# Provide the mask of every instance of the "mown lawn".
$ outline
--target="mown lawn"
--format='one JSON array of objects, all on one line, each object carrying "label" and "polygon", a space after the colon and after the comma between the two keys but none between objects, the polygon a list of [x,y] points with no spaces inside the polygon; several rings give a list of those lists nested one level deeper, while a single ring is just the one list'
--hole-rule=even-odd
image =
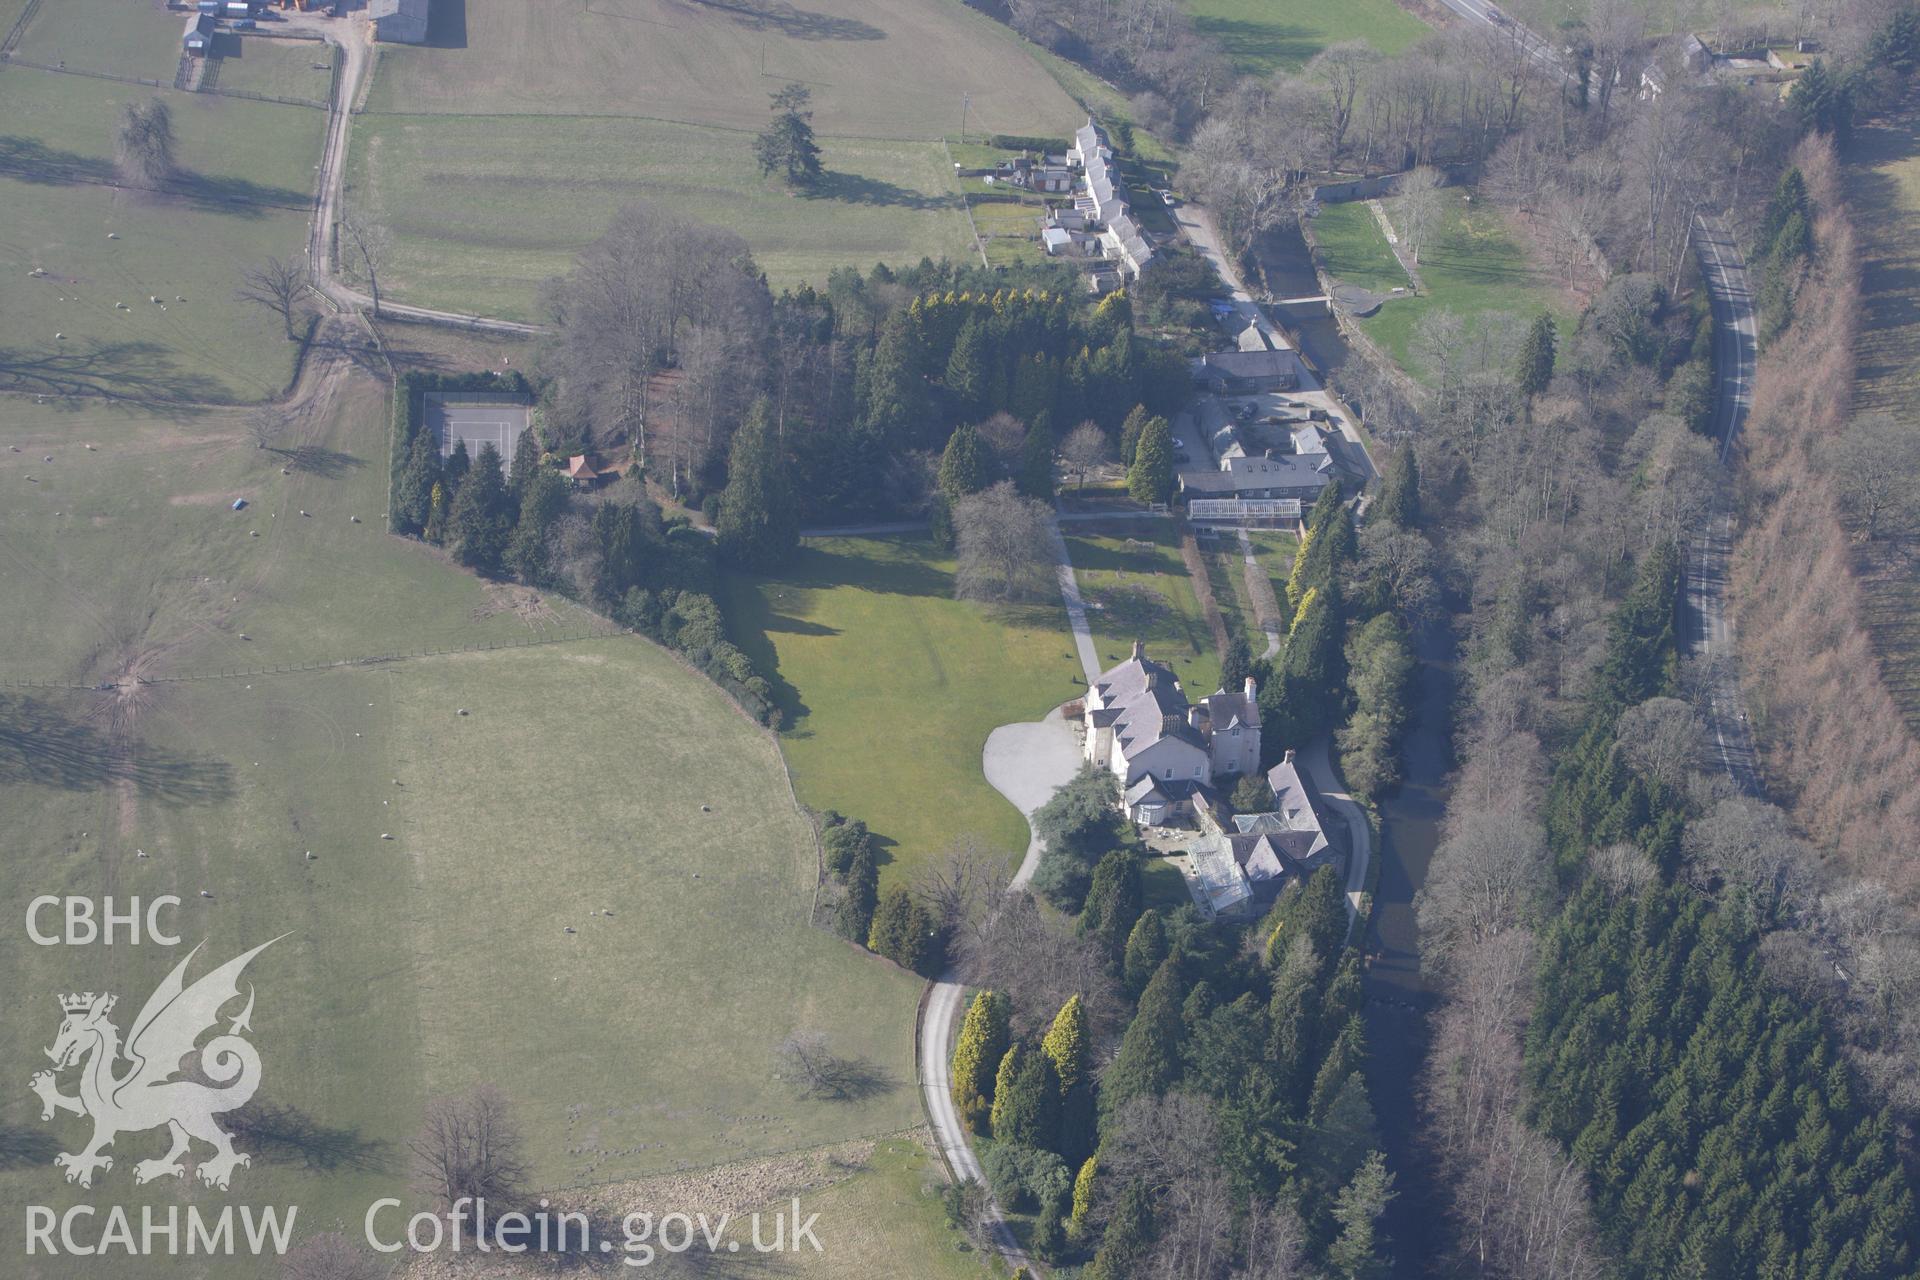
[{"label": "mown lawn", "polygon": [[1049,709],[1085,691],[1058,599],[1017,609],[992,609],[953,599],[952,562],[936,554],[923,536],[809,540],[790,569],[774,576],[734,576],[728,583],[728,615],[735,639],[773,683],[789,724],[781,739],[801,800],[810,806],[860,817],[890,843],[882,883],[895,883],[963,835],[975,835],[997,850],[1024,851],[1029,834],[1022,815],[984,780],[980,754],[989,733],[999,725],[1042,718]]},{"label": "mown lawn", "polygon": [[[1509,233],[1500,210],[1489,203],[1464,199],[1469,193],[1453,187],[1442,191],[1442,216],[1431,242],[1422,249],[1418,269],[1425,291],[1415,296],[1392,298],[1373,316],[1360,321],[1366,333],[1386,348],[1406,371],[1423,380],[1431,374],[1417,353],[1416,333],[1422,316],[1442,308],[1463,318],[1469,325],[1503,312],[1523,324],[1543,310],[1554,313],[1564,333],[1574,320],[1561,304],[1549,277],[1530,262]],[[1397,227],[1401,221],[1397,200],[1388,200],[1385,208]]]},{"label": "mown lawn", "polygon": [[1172,666],[1191,700],[1217,690],[1221,663],[1181,556],[1177,537],[1166,522],[1140,522],[1143,528],[1130,536],[1069,535],[1067,543],[1082,594],[1087,603],[1094,643],[1103,669],[1125,659],[1135,638],[1145,641],[1148,656]]},{"label": "mown lawn", "polygon": [[1325,204],[1311,222],[1313,234],[1322,267],[1337,280],[1385,294],[1396,288],[1411,288],[1412,283],[1387,242],[1366,201]]},{"label": "mown lawn", "polygon": [[1198,33],[1217,42],[1242,73],[1262,76],[1279,69],[1296,70],[1327,46],[1343,41],[1362,40],[1383,54],[1397,54],[1432,31],[1393,0],[1339,0],[1335,3],[1314,3],[1310,0],[1188,0],[1186,7]]},{"label": "mown lawn", "polygon": [[[7,211],[0,239],[0,276],[10,281],[0,315],[0,387],[49,392],[87,390],[155,400],[244,401],[279,394],[290,378],[294,351],[269,313],[233,299],[243,269],[270,256],[301,258],[325,115],[318,110],[123,85],[101,80],[21,69],[0,76],[0,111],[13,145],[0,160],[0,207]],[[157,97],[170,107],[181,174],[162,192],[120,188],[113,160],[116,119],[126,103]]]},{"label": "mown lawn", "polygon": [[614,117],[478,117],[366,114],[355,118],[347,200],[390,227],[396,244],[385,287],[407,302],[533,321],[535,293],[541,281],[569,270],[579,249],[603,233],[620,206],[641,200],[742,234],[776,287],[805,280],[821,283],[834,266],[916,262],[923,256],[963,260],[972,253],[971,235],[949,163],[939,143],[826,140],[823,159],[829,173],[816,190],[801,195],[760,174],[753,159],[751,132]]}]

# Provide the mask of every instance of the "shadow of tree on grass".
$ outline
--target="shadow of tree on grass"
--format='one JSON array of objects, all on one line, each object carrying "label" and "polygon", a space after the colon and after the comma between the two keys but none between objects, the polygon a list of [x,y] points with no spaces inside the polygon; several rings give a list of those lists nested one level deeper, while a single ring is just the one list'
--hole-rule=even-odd
[{"label": "shadow of tree on grass", "polygon": [[252,1145],[252,1153],[270,1161],[286,1164],[298,1162],[309,1170],[329,1172],[341,1169],[382,1172],[392,1168],[392,1153],[387,1142],[361,1137],[356,1129],[324,1126],[295,1107],[257,1098],[223,1117],[236,1138]]},{"label": "shadow of tree on grass", "polygon": [[702,8],[721,11],[740,24],[756,30],[769,30],[792,39],[818,41],[866,41],[886,39],[886,31],[858,19],[831,15],[803,10],[781,0],[692,0]]},{"label": "shadow of tree on grass", "polygon": [[128,781],[143,795],[170,805],[210,805],[228,800],[234,792],[230,766],[214,758],[189,756],[138,742],[124,747],[93,726],[73,720],[44,701],[20,695],[0,695],[0,783],[23,783],[72,790],[89,790]]}]

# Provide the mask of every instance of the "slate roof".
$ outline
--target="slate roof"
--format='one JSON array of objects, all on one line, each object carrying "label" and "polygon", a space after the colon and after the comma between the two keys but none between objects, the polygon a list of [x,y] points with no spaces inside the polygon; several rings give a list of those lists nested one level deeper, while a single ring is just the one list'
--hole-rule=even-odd
[{"label": "slate roof", "polygon": [[1093,713],[1096,719],[1105,711],[1115,712],[1111,721],[1123,757],[1129,759],[1165,737],[1176,737],[1204,751],[1206,742],[1186,721],[1189,703],[1171,667],[1145,657],[1142,646],[1136,642],[1133,655],[1099,677],[1094,686],[1104,706]]},{"label": "slate roof", "polygon": [[1294,763],[1293,753],[1289,751],[1280,763],[1268,771],[1267,780],[1275,795],[1274,808],[1267,813],[1237,816],[1234,821],[1240,833],[1270,836],[1295,861],[1305,863],[1320,861],[1344,849],[1344,837],[1337,844],[1333,832],[1343,836],[1342,825],[1327,822],[1324,804],[1310,782]]}]

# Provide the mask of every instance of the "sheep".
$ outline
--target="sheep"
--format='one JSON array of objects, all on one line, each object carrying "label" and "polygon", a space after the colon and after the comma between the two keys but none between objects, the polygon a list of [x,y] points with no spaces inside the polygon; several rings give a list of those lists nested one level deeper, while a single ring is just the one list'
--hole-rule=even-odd
[{"label": "sheep", "polygon": [[198,892],[203,899],[212,899],[214,896],[211,891],[203,889]]},{"label": "sheep", "polygon": [[389,833],[385,833],[383,832],[379,838],[383,841],[390,841],[395,838]]}]

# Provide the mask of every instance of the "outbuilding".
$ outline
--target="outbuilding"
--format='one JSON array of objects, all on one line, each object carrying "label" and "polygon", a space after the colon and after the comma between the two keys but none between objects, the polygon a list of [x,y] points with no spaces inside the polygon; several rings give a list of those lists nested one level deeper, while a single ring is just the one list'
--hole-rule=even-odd
[{"label": "outbuilding", "polygon": [[186,53],[203,56],[209,51],[215,29],[215,19],[210,13],[199,13],[189,19],[186,25],[183,40],[183,48]]},{"label": "outbuilding", "polygon": [[387,42],[419,44],[427,41],[429,18],[430,0],[370,0],[369,11],[376,39]]}]

